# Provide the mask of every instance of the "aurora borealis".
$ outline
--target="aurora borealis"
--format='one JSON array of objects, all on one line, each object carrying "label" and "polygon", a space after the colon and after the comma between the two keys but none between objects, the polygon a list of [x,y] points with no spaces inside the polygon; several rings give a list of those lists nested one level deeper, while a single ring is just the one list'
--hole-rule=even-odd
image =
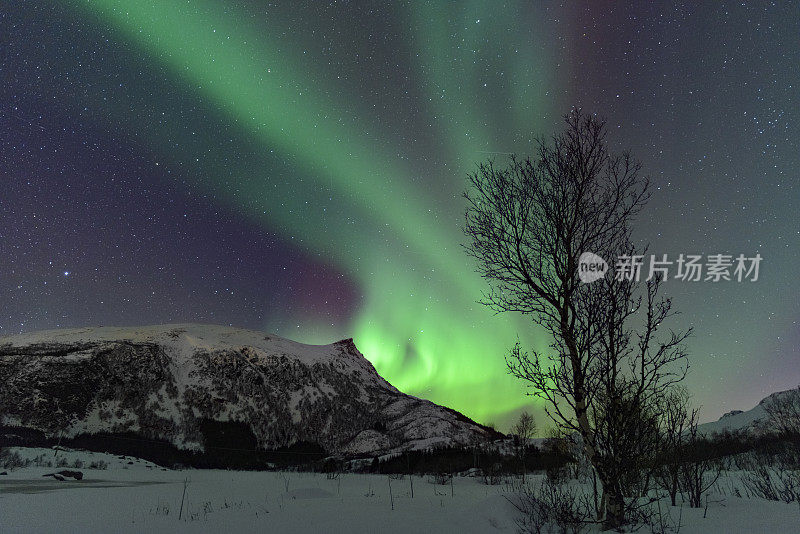
[{"label": "aurora borealis", "polygon": [[694,325],[689,386],[709,419],[733,408],[747,409],[768,393],[800,384],[797,281],[793,281],[799,243],[797,76],[791,75],[800,58],[797,7],[724,5],[702,7],[574,8],[524,2],[330,2],[23,2],[3,8],[2,172],[7,185],[2,197],[1,334],[68,326],[186,322],[220,323],[269,331],[301,342],[326,343],[350,336],[383,376],[402,390],[453,407],[481,421],[503,423],[532,401],[505,371],[502,356],[518,337],[542,350],[549,344],[524,317],[496,316],[476,302],[485,286],[461,250],[465,176],[479,160],[531,153],[533,136],[555,132],[561,115],[576,103],[610,118],[614,143],[632,150],[652,177],[655,195],[639,230],[655,252],[763,255],[761,281],[752,285],[669,285],[684,323]]}]

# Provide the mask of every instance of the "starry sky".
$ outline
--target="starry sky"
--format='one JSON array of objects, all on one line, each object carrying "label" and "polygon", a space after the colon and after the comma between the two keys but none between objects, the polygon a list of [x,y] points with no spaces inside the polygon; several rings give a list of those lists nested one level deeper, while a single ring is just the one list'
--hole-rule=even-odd
[{"label": "starry sky", "polygon": [[456,408],[479,421],[504,427],[521,409],[540,409],[505,372],[503,354],[517,340],[543,350],[549,342],[526,318],[494,314],[476,302],[485,286],[462,250],[465,176],[482,160],[531,153],[535,136],[557,132],[561,116],[575,105],[607,117],[612,147],[632,150],[652,179],[653,199],[636,226],[636,234],[656,254],[761,254],[758,282],[689,282],[670,280],[664,285],[680,312],[675,327],[694,327],[687,384],[707,421],[733,409],[749,409],[768,393],[800,384],[800,291],[798,287],[800,232],[800,4],[763,2],[653,3],[624,7],[608,2],[405,1],[401,2],[111,1],[5,2],[0,15],[0,335],[60,327],[198,322],[224,324],[272,332],[301,342],[328,343],[350,336],[383,376],[404,391]]}]

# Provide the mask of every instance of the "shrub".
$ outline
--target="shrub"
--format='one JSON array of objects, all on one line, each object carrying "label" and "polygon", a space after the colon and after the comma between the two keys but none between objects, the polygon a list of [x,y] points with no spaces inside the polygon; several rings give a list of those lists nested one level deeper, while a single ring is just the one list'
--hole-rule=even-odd
[{"label": "shrub", "polygon": [[546,477],[538,487],[534,489],[530,484],[523,485],[518,493],[512,497],[508,497],[509,502],[514,506],[519,513],[516,522],[520,532],[536,534],[547,532],[552,532],[554,526],[556,532],[567,534],[580,534],[593,522],[592,517],[593,506],[590,502],[588,495],[580,492],[577,487],[556,483]]},{"label": "shrub", "polygon": [[782,466],[769,466],[762,463],[754,465],[751,469],[742,472],[741,479],[746,495],[774,501],[782,501],[788,503],[796,502],[800,503],[800,471],[789,469]]},{"label": "shrub", "polygon": [[0,452],[0,468],[12,470],[13,469],[30,466],[31,462],[31,459],[26,459],[19,455],[17,452],[6,449],[2,449]]},{"label": "shrub", "polygon": [[502,479],[501,472],[502,474],[502,466],[499,464],[494,464],[489,467],[483,470],[482,471],[482,480],[484,484],[489,485],[497,485],[501,483]]},{"label": "shrub", "polygon": [[427,479],[429,483],[439,485],[446,485],[451,483],[452,478],[452,474],[448,473],[439,472],[439,473],[430,474]]}]

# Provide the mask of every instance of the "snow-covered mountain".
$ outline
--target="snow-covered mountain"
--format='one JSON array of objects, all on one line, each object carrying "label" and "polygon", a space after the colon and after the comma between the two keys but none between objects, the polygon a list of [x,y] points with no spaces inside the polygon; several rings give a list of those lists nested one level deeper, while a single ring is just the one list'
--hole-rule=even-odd
[{"label": "snow-covered mountain", "polygon": [[383,454],[397,450],[472,444],[496,437],[497,433],[448,408],[402,393],[383,379],[350,339],[320,346],[301,344],[272,335],[221,326],[187,324],[123,328],[105,327],[44,331],[0,338],[0,424],[43,432],[47,437],[69,437],[100,432],[168,441],[180,449],[203,450],[208,441],[207,428],[232,423],[245,428],[260,449],[274,449],[300,443],[317,443],[329,453],[345,456]]},{"label": "snow-covered mountain", "polygon": [[789,395],[793,395],[796,390],[789,390],[773,393],[761,400],[758,405],[749,410],[744,411],[740,410],[735,410],[722,415],[719,420],[698,425],[698,431],[703,434],[710,435],[727,431],[734,432],[736,431],[755,432],[766,430],[761,426],[767,422],[767,413],[764,407],[774,401]]}]

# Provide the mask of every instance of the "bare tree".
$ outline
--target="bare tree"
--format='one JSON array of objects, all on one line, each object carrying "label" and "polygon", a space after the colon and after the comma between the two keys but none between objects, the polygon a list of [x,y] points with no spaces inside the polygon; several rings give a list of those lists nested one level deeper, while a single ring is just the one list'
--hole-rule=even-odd
[{"label": "bare tree", "polygon": [[610,275],[590,284],[582,284],[578,278],[579,257],[589,251],[608,259],[644,254],[631,243],[631,223],[648,200],[648,180],[640,174],[640,165],[629,154],[613,155],[607,147],[604,121],[575,109],[565,117],[566,130],[549,140],[540,140],[535,161],[512,158],[507,168],[498,168],[491,162],[483,164],[469,178],[465,232],[470,239],[466,252],[477,260],[478,271],[491,285],[482,302],[499,312],[515,311],[531,317],[553,340],[549,353],[527,352],[517,343],[507,358],[508,372],[528,382],[531,394],[544,399],[548,416],[567,431],[579,433],[587,457],[595,470],[603,488],[602,512],[607,527],[616,528],[625,523],[625,497],[622,482],[636,448],[626,416],[636,415],[652,419],[654,403],[686,375],[682,343],[690,332],[672,333],[658,340],[664,321],[673,315],[669,299],[659,298],[659,277],[640,283],[638,275],[620,279]]},{"label": "bare tree", "polygon": [[681,487],[681,474],[682,466],[685,460],[685,449],[689,437],[688,432],[690,428],[696,428],[698,411],[689,407],[690,396],[684,388],[677,388],[664,398],[661,408],[661,452],[658,456],[658,466],[656,470],[657,483],[668,493],[672,506],[676,506],[676,499]]},{"label": "bare tree", "polygon": [[760,454],[753,454],[747,471],[742,478],[745,490],[750,494],[771,500],[781,500],[785,502],[800,502],[800,387],[773,394],[762,403],[767,417],[758,424],[764,435],[776,438],[768,450]]},{"label": "bare tree", "polygon": [[764,402],[764,409],[767,415],[764,426],[764,430],[777,434],[783,438],[791,440],[796,440],[800,439],[800,387],[786,391],[777,393],[773,395]]},{"label": "bare tree", "polygon": [[525,483],[526,469],[526,462],[528,453],[531,445],[530,441],[534,437],[537,430],[537,426],[534,417],[526,411],[521,413],[518,420],[511,429],[511,433],[515,435],[518,441],[517,446],[517,453],[521,466],[522,482]]},{"label": "bare tree", "polygon": [[688,495],[690,507],[695,508],[702,507],[702,496],[714,486],[721,475],[722,469],[722,464],[719,458],[716,458],[707,439],[698,433],[698,425],[696,419],[690,421],[684,436],[683,458],[679,468],[681,483],[681,489]]}]

